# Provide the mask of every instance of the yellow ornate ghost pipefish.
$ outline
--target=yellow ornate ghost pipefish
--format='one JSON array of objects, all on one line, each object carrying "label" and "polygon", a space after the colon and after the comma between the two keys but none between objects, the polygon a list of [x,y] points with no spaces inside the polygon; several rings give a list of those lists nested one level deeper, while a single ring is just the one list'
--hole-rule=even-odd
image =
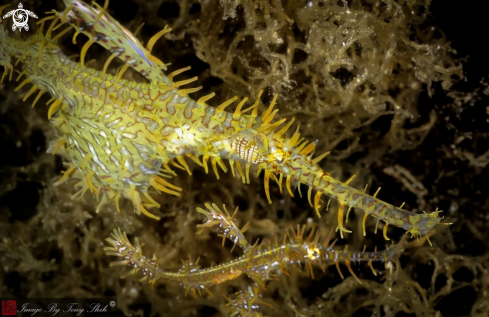
[{"label": "yellow ornate ghost pipefish", "polygon": [[[293,196],[291,182],[308,185],[308,200],[320,217],[321,195],[338,200],[340,206],[338,216],[340,233],[348,232],[343,225],[345,205],[365,211],[363,226],[365,235],[365,219],[370,215],[386,223],[384,237],[388,223],[404,229],[414,236],[424,235],[440,222],[439,211],[419,214],[391,205],[348,185],[351,179],[345,182],[339,181],[323,170],[318,164],[328,153],[312,158],[316,143],[303,141],[298,130],[289,138],[284,136],[295,120],[273,120],[278,110],[274,109],[277,95],[265,112],[258,114],[260,95],[251,107],[243,109],[247,98],[243,99],[232,113],[225,110],[239,98],[233,98],[216,107],[207,106],[206,101],[213,97],[214,92],[195,101],[188,96],[202,87],[179,89],[197,78],[174,82],[173,77],[191,68],[189,67],[165,75],[166,65],[150,53],[157,40],[172,29],[166,28],[154,35],[144,48],[133,34],[123,27],[106,12],[107,5],[92,7],[81,1],[65,0],[66,8],[63,12],[52,11],[50,15],[39,21],[40,30],[25,42],[9,36],[0,25],[0,64],[5,68],[1,81],[7,76],[11,81],[14,70],[13,59],[22,66],[16,81],[25,76],[16,91],[28,83],[33,85],[23,99],[25,100],[38,90],[32,107],[46,91],[50,94],[48,117],[58,130],[59,138],[51,142],[48,152],[62,154],[68,161],[68,168],[57,184],[64,183],[70,176],[79,179],[77,196],[81,196],[88,190],[100,199],[97,212],[108,202],[114,201],[119,212],[119,198],[124,197],[131,199],[136,213],[159,219],[147,209],[160,206],[149,194],[149,189],[179,196],[181,189],[167,180],[176,175],[169,165],[191,171],[184,158],[189,158],[208,170],[208,162],[219,179],[218,166],[225,172],[229,169],[222,162],[228,159],[233,176],[237,170],[243,181],[249,183],[250,168],[255,165],[259,172],[264,171],[264,188],[270,204],[269,179],[275,180],[281,188],[284,178],[287,191]],[[74,62],[64,55],[57,41],[73,27],[75,31],[73,43],[81,32],[90,38],[80,52],[80,62]],[[85,65],[85,58],[88,47],[97,42],[112,53],[100,72]],[[123,80],[122,76],[129,66],[146,78],[146,82]],[[125,63],[115,77],[106,72],[110,62],[116,57]],[[65,28],[54,36],[52,32],[63,26]],[[51,22],[46,32],[42,31],[47,22]]]}]

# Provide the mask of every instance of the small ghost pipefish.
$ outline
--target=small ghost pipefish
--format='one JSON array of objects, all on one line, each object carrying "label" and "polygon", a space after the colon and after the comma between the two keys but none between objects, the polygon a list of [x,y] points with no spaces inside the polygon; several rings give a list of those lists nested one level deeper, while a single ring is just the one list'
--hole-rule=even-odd
[{"label": "small ghost pipefish", "polygon": [[141,281],[147,281],[153,284],[156,280],[178,282],[185,290],[185,296],[191,290],[196,298],[197,292],[201,295],[201,290],[205,290],[213,297],[209,287],[233,280],[244,274],[250,278],[254,284],[250,286],[255,295],[250,298],[244,292],[238,299],[232,300],[228,299],[232,315],[251,316],[253,311],[258,308],[260,304],[268,304],[260,300],[267,283],[273,274],[280,272],[288,276],[288,267],[304,264],[307,275],[314,279],[313,265],[320,266],[324,274],[326,266],[335,264],[341,277],[344,278],[338,263],[344,263],[354,278],[361,284],[361,280],[356,276],[351,266],[351,262],[367,262],[373,273],[378,275],[371,263],[390,261],[399,250],[395,247],[381,251],[367,252],[356,252],[348,251],[348,245],[343,252],[333,249],[335,242],[330,244],[331,232],[325,239],[321,239],[318,231],[313,226],[306,238],[305,233],[306,226],[297,226],[296,230],[291,226],[286,230],[281,244],[276,235],[274,243],[270,239],[267,244],[263,239],[259,245],[257,240],[253,245],[245,239],[244,233],[249,227],[249,223],[245,224],[241,230],[235,225],[235,218],[238,207],[231,216],[224,205],[221,210],[216,204],[205,204],[206,209],[197,207],[197,211],[206,217],[206,221],[202,224],[197,225],[199,234],[208,229],[212,229],[223,236],[223,246],[226,239],[230,240],[234,245],[232,250],[237,246],[242,249],[243,255],[229,262],[207,268],[203,268],[198,264],[200,257],[194,263],[190,257],[177,272],[168,271],[162,268],[155,254],[151,259],[143,255],[142,248],[138,238],[134,238],[134,245],[130,242],[125,233],[120,228],[114,229],[110,237],[106,239],[110,246],[104,248],[107,255],[120,257],[122,261],[112,262],[111,266],[128,266],[133,269],[121,277],[125,278],[130,275],[142,273]]},{"label": "small ghost pipefish", "polygon": [[[192,173],[185,159],[189,158],[208,171],[208,161],[219,180],[218,167],[227,173],[228,167],[222,162],[228,159],[233,176],[237,172],[245,183],[249,183],[250,168],[254,166],[264,173],[265,195],[270,203],[269,180],[277,181],[282,192],[282,182],[292,197],[291,181],[309,186],[307,195],[310,204],[320,217],[321,196],[325,195],[339,202],[338,225],[341,235],[348,231],[343,224],[345,206],[364,210],[363,231],[365,236],[365,222],[368,215],[385,222],[384,237],[388,239],[386,232],[388,223],[404,229],[413,236],[425,235],[440,222],[439,211],[417,214],[384,202],[373,196],[349,186],[350,179],[344,183],[336,179],[317,165],[329,152],[312,158],[316,143],[303,141],[298,130],[289,138],[284,136],[295,120],[275,120],[277,95],[263,113],[258,114],[261,91],[252,107],[243,110],[247,97],[240,102],[233,113],[225,109],[239,98],[234,97],[213,108],[205,102],[214,97],[214,92],[195,101],[187,96],[203,87],[180,89],[198,78],[174,82],[173,78],[191,67],[184,68],[165,75],[166,65],[151,53],[156,41],[172,29],[166,27],[152,37],[144,47],[134,35],[122,26],[107,13],[108,0],[102,7],[95,3],[93,8],[81,1],[65,0],[66,8],[63,12],[53,11],[39,22],[39,31],[25,42],[11,37],[0,26],[0,64],[5,68],[1,80],[7,76],[11,81],[14,70],[13,58],[22,66],[16,81],[25,76],[15,91],[27,84],[33,84],[23,100],[38,92],[32,103],[33,108],[45,91],[50,94],[48,117],[58,130],[59,138],[51,142],[48,152],[61,154],[68,160],[67,169],[56,185],[61,184],[71,177],[78,179],[79,190],[74,196],[82,196],[87,190],[96,195],[99,201],[97,212],[108,202],[114,202],[119,213],[119,198],[124,197],[132,201],[135,212],[157,219],[148,209],[161,206],[149,195],[149,189],[178,196],[182,189],[167,181],[176,175],[170,165]],[[71,29],[75,30],[73,43],[81,32],[89,38],[81,50],[79,62],[75,62],[64,55],[57,41]],[[86,67],[85,60],[87,50],[95,42],[112,53],[101,71]],[[122,79],[122,75],[130,66],[148,80],[144,83]],[[110,62],[116,57],[125,63],[115,76],[106,73]],[[47,32],[42,31],[48,23]]]}]

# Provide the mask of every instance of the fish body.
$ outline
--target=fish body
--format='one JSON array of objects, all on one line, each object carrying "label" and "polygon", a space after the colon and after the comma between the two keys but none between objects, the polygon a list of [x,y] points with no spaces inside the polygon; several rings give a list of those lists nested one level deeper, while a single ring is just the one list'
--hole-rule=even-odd
[{"label": "fish body", "polygon": [[[170,165],[186,169],[191,174],[185,159],[190,158],[208,171],[210,165],[219,179],[218,167],[226,172],[228,168],[223,162],[228,160],[232,172],[240,175],[243,181],[249,183],[249,173],[252,166],[264,172],[265,191],[270,204],[269,179],[275,180],[281,187],[284,180],[288,192],[293,196],[291,183],[306,184],[309,188],[307,195],[310,203],[319,216],[323,195],[339,201],[339,231],[348,232],[343,225],[343,213],[346,206],[363,210],[366,216],[370,215],[389,224],[405,229],[414,236],[425,235],[440,222],[439,211],[420,214],[401,209],[356,189],[334,178],[317,164],[328,153],[312,158],[316,144],[303,141],[298,130],[290,137],[285,137],[293,121],[275,120],[277,95],[264,113],[258,114],[259,99],[248,109],[243,110],[245,98],[232,113],[225,110],[237,97],[231,99],[214,108],[205,103],[213,94],[194,101],[188,96],[200,88],[180,89],[195,79],[174,82],[173,78],[185,69],[166,75],[164,63],[150,53],[157,39],[170,30],[166,28],[154,36],[144,48],[135,36],[116,21],[101,6],[91,7],[80,1],[65,0],[66,9],[40,21],[49,25],[47,33],[39,32],[24,42],[10,37],[0,24],[0,65],[5,67],[4,76],[12,77],[15,59],[22,64],[20,75],[25,77],[16,90],[29,83],[33,85],[24,100],[39,89],[33,107],[43,93],[47,92],[53,97],[49,103],[48,116],[58,130],[59,138],[51,142],[48,152],[61,154],[68,160],[68,168],[57,185],[72,177],[79,179],[79,196],[89,190],[99,198],[98,212],[107,202],[114,201],[119,211],[119,198],[124,197],[132,200],[136,213],[157,218],[147,210],[160,205],[150,196],[150,190],[179,196],[181,189],[168,180],[176,175]],[[90,39],[80,53],[80,62],[73,61],[64,55],[56,41],[71,28],[75,29],[74,42],[78,34],[83,33]],[[112,53],[103,70],[99,71],[86,66],[84,61],[87,49],[94,43],[101,45]],[[125,64],[115,76],[106,73],[107,66],[113,58],[120,58]],[[130,66],[145,78],[145,83],[122,79],[123,74]],[[53,30],[65,24],[68,28],[53,37]]]}]

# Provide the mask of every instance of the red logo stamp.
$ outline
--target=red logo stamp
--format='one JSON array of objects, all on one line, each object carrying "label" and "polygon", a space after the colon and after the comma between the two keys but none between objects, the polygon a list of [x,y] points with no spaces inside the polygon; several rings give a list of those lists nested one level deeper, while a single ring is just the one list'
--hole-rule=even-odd
[{"label": "red logo stamp", "polygon": [[2,300],[2,316],[16,316],[17,314],[17,301],[15,300]]}]

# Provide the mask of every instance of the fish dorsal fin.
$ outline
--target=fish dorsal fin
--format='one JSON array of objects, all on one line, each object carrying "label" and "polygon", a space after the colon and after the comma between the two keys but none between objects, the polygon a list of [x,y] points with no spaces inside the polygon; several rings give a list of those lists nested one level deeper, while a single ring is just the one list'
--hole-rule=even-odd
[{"label": "fish dorsal fin", "polygon": [[133,34],[120,24],[106,12],[108,1],[106,0],[104,7],[95,4],[96,8],[91,6],[82,1],[76,0],[64,0],[66,7],[65,11],[56,13],[62,22],[70,22],[76,32],[74,41],[77,34],[82,33],[89,37],[90,44],[97,43],[102,46],[149,80],[152,84],[163,83],[172,85],[163,72],[166,68],[165,64],[150,53]]}]

